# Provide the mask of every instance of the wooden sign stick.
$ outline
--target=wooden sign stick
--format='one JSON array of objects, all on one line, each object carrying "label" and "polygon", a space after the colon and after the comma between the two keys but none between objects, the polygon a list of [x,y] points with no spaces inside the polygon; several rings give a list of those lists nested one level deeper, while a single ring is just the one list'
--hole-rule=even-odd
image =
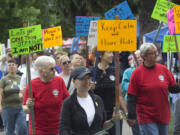
[{"label": "wooden sign stick", "polygon": [[[115,82],[115,100],[116,98],[115,103],[116,107],[116,111],[117,113],[120,109],[120,97],[119,99],[120,94],[119,79],[120,64],[119,59],[119,52],[117,51],[115,51],[115,79],[116,77]],[[116,127],[116,135],[120,135],[120,122],[118,121],[117,120],[115,125]],[[116,15],[115,20],[119,20],[119,16],[117,16]]]},{"label": "wooden sign stick", "polygon": [[[29,89],[29,97],[32,98],[33,98],[32,89],[31,78],[30,65],[29,54],[26,54],[26,68],[28,81]],[[35,135],[35,126],[34,111],[34,106],[32,106],[31,108],[30,106],[30,111],[31,123],[32,131],[32,135]],[[24,26],[25,27],[27,27],[25,23]]]},{"label": "wooden sign stick", "polygon": [[[27,74],[28,79],[29,91],[29,97],[32,98],[33,98],[32,90],[31,77],[30,67],[29,54],[26,54],[26,60]],[[34,106],[32,106],[31,108],[30,106],[30,111],[31,123],[32,131],[32,135],[35,135],[35,125],[34,110]]]},{"label": "wooden sign stick", "polygon": [[175,38],[174,37],[176,45],[178,60],[179,65],[180,67],[180,58],[178,45],[177,40],[176,33],[174,34]]}]

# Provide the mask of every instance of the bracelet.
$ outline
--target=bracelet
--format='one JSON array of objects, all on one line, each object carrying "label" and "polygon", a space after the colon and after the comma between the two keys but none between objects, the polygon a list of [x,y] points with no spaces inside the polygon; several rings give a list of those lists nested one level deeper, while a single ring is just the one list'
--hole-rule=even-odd
[{"label": "bracelet", "polygon": [[115,122],[112,118],[110,121],[114,126]]}]

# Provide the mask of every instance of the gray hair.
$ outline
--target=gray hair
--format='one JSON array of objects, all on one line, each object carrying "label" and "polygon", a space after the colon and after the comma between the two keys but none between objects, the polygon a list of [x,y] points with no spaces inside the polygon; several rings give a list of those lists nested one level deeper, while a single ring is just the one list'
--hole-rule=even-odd
[{"label": "gray hair", "polygon": [[55,65],[55,62],[54,58],[53,58],[49,56],[42,56],[38,57],[35,61],[35,65],[34,63],[35,69],[39,70],[37,71],[41,70],[45,68],[50,64],[51,64]]},{"label": "gray hair", "polygon": [[157,51],[157,47],[152,43],[145,43],[141,45],[140,50],[140,54],[143,59],[147,54],[148,50],[151,48],[155,48]]},{"label": "gray hair", "polygon": [[140,50],[136,50],[135,53],[135,55],[140,54]]}]

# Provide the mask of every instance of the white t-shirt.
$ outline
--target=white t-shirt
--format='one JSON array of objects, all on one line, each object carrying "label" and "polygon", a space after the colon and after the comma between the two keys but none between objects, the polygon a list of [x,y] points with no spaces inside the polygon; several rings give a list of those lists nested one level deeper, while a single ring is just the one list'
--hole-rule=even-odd
[{"label": "white t-shirt", "polygon": [[85,110],[87,117],[89,127],[90,127],[94,119],[95,111],[95,107],[92,99],[90,95],[89,94],[86,98],[82,98],[77,96],[77,99],[82,108]]},{"label": "white t-shirt", "polygon": [[[70,86],[68,91],[70,95],[72,95],[75,89],[75,86],[73,82],[72,83],[72,79],[70,85]],[[60,77],[62,77],[65,83],[66,87],[67,87],[69,81],[70,75],[68,76],[61,76],[60,74]]]},{"label": "white t-shirt", "polygon": [[[20,85],[20,90],[24,90],[25,89],[28,82],[27,79],[27,73],[24,73],[21,78]],[[31,80],[35,79],[35,78],[39,77],[39,75],[38,71],[33,68],[31,68]]]}]

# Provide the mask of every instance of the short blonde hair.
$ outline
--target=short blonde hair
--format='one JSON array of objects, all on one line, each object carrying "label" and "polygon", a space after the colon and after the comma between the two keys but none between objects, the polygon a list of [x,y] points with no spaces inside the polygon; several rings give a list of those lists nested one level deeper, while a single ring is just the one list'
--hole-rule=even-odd
[{"label": "short blonde hair", "polygon": [[68,57],[66,58],[70,58],[66,55],[62,55],[61,57],[60,55],[59,62],[60,66],[62,63],[63,58]]}]

